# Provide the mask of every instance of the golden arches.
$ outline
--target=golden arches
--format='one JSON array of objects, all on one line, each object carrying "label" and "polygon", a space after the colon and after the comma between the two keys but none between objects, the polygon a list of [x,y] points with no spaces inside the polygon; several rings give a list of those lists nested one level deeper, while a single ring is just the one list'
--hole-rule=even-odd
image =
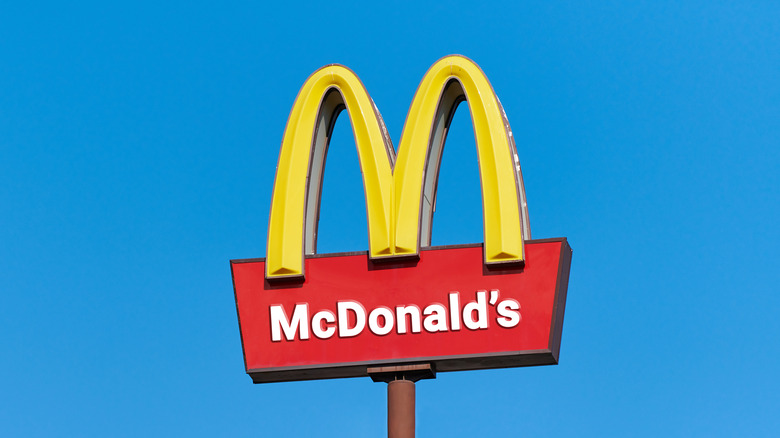
[{"label": "golden arches", "polygon": [[482,186],[485,239],[485,263],[515,263],[524,261],[523,240],[530,238],[522,179],[512,134],[502,108],[487,79],[477,65],[467,58],[455,55],[442,58],[429,69],[418,88],[409,111],[401,140],[397,161],[380,114],[357,76],[347,68],[339,65],[326,66],[310,76],[301,88],[289,117],[282,144],[274,187],[269,225],[266,271],[267,279],[303,276],[303,254],[314,252],[322,172],[330,131],[339,112],[345,108],[349,112],[363,176],[369,229],[369,255],[372,259],[418,255],[421,245],[430,245],[431,210],[443,144],[452,114],[459,103],[465,99],[470,107],[479,157]]}]

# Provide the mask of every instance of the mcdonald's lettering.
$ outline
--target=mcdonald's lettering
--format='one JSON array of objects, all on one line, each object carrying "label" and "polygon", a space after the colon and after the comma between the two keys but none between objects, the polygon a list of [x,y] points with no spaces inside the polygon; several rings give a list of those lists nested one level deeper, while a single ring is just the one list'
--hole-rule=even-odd
[{"label": "mcdonald's lettering", "polygon": [[476,291],[476,299],[462,306],[459,292],[451,292],[448,297],[449,310],[446,305],[438,302],[431,303],[423,308],[414,304],[408,305],[399,305],[392,308],[381,306],[369,311],[360,302],[348,300],[336,302],[337,313],[326,309],[313,314],[309,323],[308,303],[297,303],[294,308],[290,317],[282,305],[271,305],[269,309],[271,329],[271,340],[275,342],[285,341],[308,340],[310,332],[319,339],[327,339],[335,335],[342,338],[357,336],[365,331],[377,336],[382,336],[394,331],[399,334],[428,332],[432,333],[460,330],[461,320],[465,329],[474,330],[489,329],[488,310],[491,305],[494,310],[494,323],[503,328],[513,328],[521,321],[520,304],[514,299],[498,300],[500,290]]},{"label": "mcdonald's lettering", "polygon": [[[356,74],[342,65],[330,65],[317,70],[304,83],[293,104],[283,136],[271,202],[266,258],[231,261],[233,280],[246,369],[255,383],[277,381],[366,376],[367,367],[411,363],[428,363],[438,371],[449,371],[557,363],[571,256],[566,238],[531,240],[525,192],[514,137],[498,97],[481,69],[467,57],[449,56],[438,60],[425,74],[413,98],[402,133],[397,156],[378,109]],[[453,113],[462,101],[469,106],[475,135],[483,201],[484,243],[435,248],[430,246],[432,216],[442,152]],[[335,119],[345,109],[349,114],[362,172],[368,222],[368,252],[324,255],[316,254],[317,223],[325,157]]]}]

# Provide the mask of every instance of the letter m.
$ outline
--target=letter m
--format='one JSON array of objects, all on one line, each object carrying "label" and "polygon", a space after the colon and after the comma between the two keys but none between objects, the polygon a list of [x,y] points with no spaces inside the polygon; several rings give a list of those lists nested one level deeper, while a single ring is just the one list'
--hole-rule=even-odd
[{"label": "letter m", "polygon": [[308,304],[296,304],[291,321],[289,321],[286,313],[281,305],[270,305],[271,339],[275,342],[281,341],[281,334],[284,333],[284,336],[287,341],[294,341],[296,333],[299,333],[300,339],[309,339],[308,312]]},{"label": "letter m", "polygon": [[404,128],[397,157],[381,116],[362,83],[352,71],[341,65],[329,65],[317,71],[306,80],[295,101],[286,126],[278,163],[269,221],[266,273],[268,279],[304,276],[304,255],[316,253],[317,222],[325,157],[332,128],[339,113],[346,108],[349,113],[363,177],[368,225],[369,257],[373,259],[419,255],[421,247],[430,246],[432,215],[442,150],[454,111],[461,102],[466,101],[470,109],[478,154],[482,189],[484,234],[484,263],[489,264],[524,263],[524,240],[531,239],[524,189],[514,139],[502,107],[489,82],[477,65],[467,58],[455,55],[438,60],[425,75],[413,99]]}]

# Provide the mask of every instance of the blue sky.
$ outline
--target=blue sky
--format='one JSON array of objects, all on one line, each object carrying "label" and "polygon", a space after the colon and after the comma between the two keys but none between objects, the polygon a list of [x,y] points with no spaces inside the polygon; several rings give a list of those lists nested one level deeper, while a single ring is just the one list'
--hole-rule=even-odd
[{"label": "blue sky", "polygon": [[[468,2],[353,3],[138,2],[18,2],[0,7],[0,403],[0,429],[5,436],[385,436],[385,387],[365,379],[253,385],[244,371],[228,260],[264,256],[270,197],[279,144],[294,97],[308,74],[328,63],[344,63],[358,74],[375,100],[397,145],[412,95],[427,68],[442,56],[458,52],[475,60],[486,73],[503,104],[517,140],[534,238],[567,236],[574,251],[560,360],[557,366],[441,374],[417,385],[417,436],[775,436],[780,425],[778,256],[780,199],[780,8],[775,2],[516,2],[477,6]],[[458,111],[444,152],[433,244],[481,242],[481,205],[475,150],[468,112],[464,105]],[[326,169],[319,252],[367,250],[365,211],[356,153],[347,116],[337,122]]]}]

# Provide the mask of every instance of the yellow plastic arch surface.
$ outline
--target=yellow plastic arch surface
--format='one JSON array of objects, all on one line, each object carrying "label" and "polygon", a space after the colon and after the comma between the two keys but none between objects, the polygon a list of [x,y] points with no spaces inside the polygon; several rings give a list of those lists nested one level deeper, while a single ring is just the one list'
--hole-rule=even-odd
[{"label": "yellow plastic arch surface", "polygon": [[351,70],[339,65],[332,65],[320,69],[307,79],[297,97],[290,114],[282,143],[275,182],[269,224],[266,272],[267,278],[297,276],[303,275],[303,243],[306,194],[309,182],[307,178],[319,108],[326,93],[334,88],[340,92],[350,116],[364,181],[369,232],[369,243],[372,256],[392,255],[392,217],[391,213],[392,177],[391,157],[385,145],[386,139],[374,111],[374,104],[361,82]]},{"label": "yellow plastic arch surface", "polygon": [[417,252],[423,179],[426,166],[430,167],[439,163],[426,163],[434,119],[440,107],[440,97],[446,85],[456,79],[461,85],[470,109],[478,153],[482,186],[485,251],[485,263],[519,262],[524,260],[522,224],[518,189],[519,167],[515,165],[514,149],[500,104],[486,76],[474,62],[462,56],[448,56],[435,63],[424,76],[411,104],[399,149],[394,178],[396,199],[396,253]]},{"label": "yellow plastic arch surface", "polygon": [[482,185],[485,250],[485,263],[523,262],[524,258],[523,239],[531,237],[521,205],[524,200],[522,181],[513,141],[500,104],[489,82],[477,65],[465,57],[454,55],[438,60],[426,73],[413,99],[401,139],[397,163],[381,118],[363,85],[354,73],[345,67],[333,65],[322,68],[307,79],[297,96],[286,127],[278,164],[269,223],[266,268],[266,278],[299,277],[303,275],[303,241],[306,223],[306,194],[312,181],[308,179],[317,121],[325,95],[333,88],[340,92],[350,117],[363,175],[369,231],[369,254],[371,258],[419,255],[421,215],[426,169],[439,164],[427,162],[432,142],[432,127],[441,108],[444,89],[453,81],[458,81],[471,112],[478,152]]}]

